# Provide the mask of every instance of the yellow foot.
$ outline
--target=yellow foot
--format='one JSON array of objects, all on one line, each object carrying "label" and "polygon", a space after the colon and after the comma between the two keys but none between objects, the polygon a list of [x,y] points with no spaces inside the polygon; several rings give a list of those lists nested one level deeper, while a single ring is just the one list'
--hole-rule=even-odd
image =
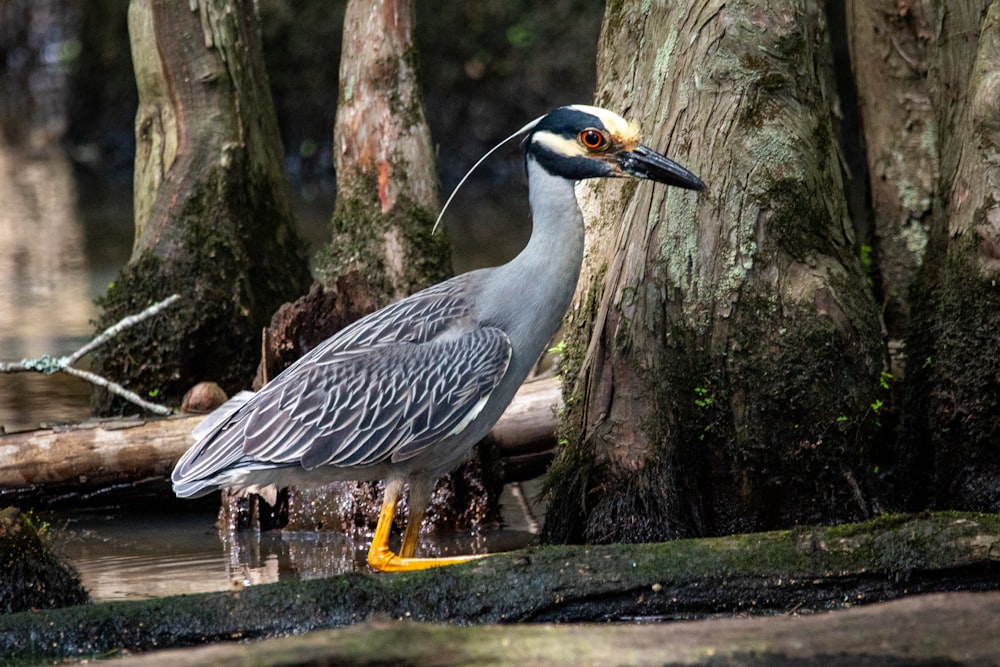
[{"label": "yellow foot", "polygon": [[384,572],[396,572],[420,570],[456,564],[466,562],[480,558],[487,554],[429,558],[405,558],[397,555],[387,548],[379,549],[373,546],[368,555],[368,563],[373,569]]}]

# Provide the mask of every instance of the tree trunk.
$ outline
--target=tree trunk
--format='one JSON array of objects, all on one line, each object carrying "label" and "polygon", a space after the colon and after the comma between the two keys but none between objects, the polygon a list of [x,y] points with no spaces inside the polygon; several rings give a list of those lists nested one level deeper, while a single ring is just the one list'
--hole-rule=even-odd
[{"label": "tree trunk", "polygon": [[[183,304],[159,320],[134,328],[117,340],[114,349],[94,356],[95,369],[141,393],[154,392],[160,402],[176,403],[195,380],[215,379],[230,393],[249,384],[259,353],[260,331],[280,303],[306,290],[309,278],[301,244],[294,231],[277,127],[262,58],[256,12],[252,2],[174,3],[134,0],[129,7],[129,24],[139,100],[136,127],[137,152],[135,168],[135,239],[132,257],[102,301],[104,311],[98,329],[175,292],[183,295]],[[105,396],[98,402],[105,410],[111,405]]]},{"label": "tree trunk", "polygon": [[1000,107],[997,96],[1000,61],[1000,3],[977,1],[936,4],[931,22],[937,47],[929,76],[940,141],[941,171],[926,258],[916,286],[912,326],[907,341],[908,393],[900,451],[906,466],[901,473],[913,481],[912,504],[936,507],[1000,509],[1000,357],[1000,197]]},{"label": "tree trunk", "polygon": [[544,535],[551,541],[634,541],[751,530],[867,517],[873,509],[868,486],[884,355],[877,312],[863,273],[847,211],[829,111],[834,105],[829,48],[821,5],[786,0],[755,7],[705,0],[687,4],[658,4],[646,11],[638,1],[609,3],[599,46],[597,103],[628,112],[644,130],[643,141],[690,166],[709,186],[703,195],[645,184],[595,183],[585,188],[585,215],[591,219],[584,273],[569,320],[568,409],[562,425],[565,445],[547,481],[551,499]]},{"label": "tree trunk", "polygon": [[921,2],[891,0],[850,0],[847,4],[847,30],[863,125],[874,216],[874,236],[870,253],[865,253],[880,301],[892,360],[893,387],[903,380],[904,360],[902,345],[909,323],[909,293],[924,256],[938,176],[938,135],[928,87],[928,59],[934,45],[929,15]]},{"label": "tree trunk", "polygon": [[337,179],[337,203],[331,223],[331,241],[319,258],[319,271],[328,288],[338,277],[354,271],[367,278],[367,289],[378,305],[385,305],[451,275],[449,249],[443,236],[431,236],[431,225],[439,207],[434,155],[421,101],[413,39],[412,3],[408,0],[352,0],[346,9],[340,71],[340,94],[334,131],[334,150]]}]

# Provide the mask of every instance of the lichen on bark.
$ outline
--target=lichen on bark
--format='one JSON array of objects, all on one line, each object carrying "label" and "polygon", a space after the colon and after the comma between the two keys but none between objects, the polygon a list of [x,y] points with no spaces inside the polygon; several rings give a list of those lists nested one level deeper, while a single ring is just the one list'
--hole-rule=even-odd
[{"label": "lichen on bark", "polygon": [[[645,132],[642,140],[692,168],[709,186],[703,194],[642,185],[627,193],[614,193],[615,184],[599,184],[584,194],[585,211],[604,219],[591,227],[578,305],[601,301],[593,321],[571,313],[570,359],[582,359],[578,370],[567,369],[570,399],[562,425],[563,449],[547,481],[551,497],[544,535],[554,541],[658,539],[861,518],[871,513],[871,444],[877,430],[871,414],[884,358],[877,311],[862,270],[847,209],[828,110],[835,96],[823,14],[793,2],[773,2],[763,9],[744,3],[701,2],[689,7],[663,6],[645,13],[636,2],[609,5],[601,41],[598,102],[629,109]],[[647,44],[647,58],[632,58],[614,46],[624,41]],[[607,268],[598,287],[593,264]]]}]

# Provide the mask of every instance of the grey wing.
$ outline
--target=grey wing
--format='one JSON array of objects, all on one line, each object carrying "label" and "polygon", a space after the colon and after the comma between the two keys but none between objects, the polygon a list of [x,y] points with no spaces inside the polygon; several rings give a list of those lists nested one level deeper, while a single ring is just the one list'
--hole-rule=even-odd
[{"label": "grey wing", "polygon": [[508,336],[500,329],[485,328],[427,343],[389,343],[363,349],[307,356],[263,388],[199,447],[191,448],[174,471],[175,490],[187,480],[203,479],[224,469],[265,462],[281,465],[300,464],[308,470],[326,464],[345,467],[369,465],[388,460],[406,460],[432,444],[458,432],[475,419],[506,372],[512,351]]},{"label": "grey wing", "polygon": [[414,456],[433,443],[459,432],[478,415],[507,370],[511,354],[510,341],[502,330],[485,327],[455,338],[423,344],[388,344],[357,352],[346,352],[313,365],[280,392],[275,392],[268,403],[258,405],[247,426],[244,452],[249,458],[284,463],[298,462],[308,470],[321,465],[362,466],[389,460],[398,461]]},{"label": "grey wing", "polygon": [[[257,393],[242,392],[207,417],[193,432],[196,441],[179,460],[172,473],[173,488],[180,497],[208,492],[203,481],[226,469],[246,465],[248,441],[258,450],[270,450],[265,441],[277,443],[297,429],[310,430],[321,416],[342,410],[348,416],[361,407],[362,393],[332,389],[330,385],[336,380],[359,385],[358,373],[372,360],[388,353],[393,343],[420,344],[453,331],[469,330],[473,318],[470,296],[475,290],[474,271],[430,287],[365,317],[339,332],[303,356]],[[262,418],[266,415],[275,421],[273,435],[268,438]],[[302,399],[302,413],[293,415],[286,410],[298,398]],[[316,387],[326,387],[331,395],[326,396],[315,392]]]},{"label": "grey wing", "polygon": [[406,342],[419,343],[431,341],[448,331],[457,327],[472,329],[472,295],[476,290],[476,272],[470,272],[432,286],[368,315],[345,328],[319,345],[310,354],[328,354],[393,342]]}]

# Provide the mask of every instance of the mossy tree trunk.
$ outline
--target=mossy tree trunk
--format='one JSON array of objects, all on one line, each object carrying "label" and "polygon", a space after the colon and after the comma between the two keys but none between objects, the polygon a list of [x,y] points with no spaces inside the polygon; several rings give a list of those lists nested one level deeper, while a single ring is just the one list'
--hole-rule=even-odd
[{"label": "mossy tree trunk", "polygon": [[934,47],[933,34],[925,3],[894,0],[850,0],[847,4],[846,31],[850,41],[851,61],[857,88],[870,180],[874,226],[870,253],[866,252],[878,298],[882,304],[889,351],[892,358],[893,388],[898,387],[904,376],[903,342],[908,328],[910,290],[924,257],[938,176],[939,157],[937,128],[928,88],[928,59]]},{"label": "mossy tree trunk", "polygon": [[931,21],[936,48],[931,61],[929,86],[939,131],[941,166],[926,258],[916,284],[912,306],[913,325],[907,340],[907,396],[900,450],[904,473],[915,488],[909,499],[913,505],[1000,511],[1000,335],[1000,101],[1000,2],[971,1],[934,4]]},{"label": "mossy tree trunk", "polygon": [[450,275],[449,249],[442,236],[431,236],[431,227],[439,206],[434,155],[422,105],[413,37],[413,13],[411,0],[351,0],[346,9],[339,81],[340,93],[334,131],[334,149],[337,180],[337,201],[331,224],[331,241],[319,259],[318,270],[329,288],[338,277],[355,271],[366,279],[368,289],[378,305],[385,305]]},{"label": "mossy tree trunk", "polygon": [[590,244],[575,307],[568,321],[568,408],[563,421],[563,449],[549,476],[550,505],[544,532],[550,541],[651,540],[861,518],[872,512],[869,478],[884,355],[877,310],[862,269],[846,204],[831,119],[835,96],[822,4],[787,0],[743,4],[703,0],[691,3],[608,3],[599,47],[597,103],[625,112],[639,122],[645,142],[692,168],[709,186],[702,194],[644,184],[596,183],[585,187]]},{"label": "mossy tree trunk", "polygon": [[[131,329],[95,360],[96,370],[140,392],[157,392],[158,401],[176,405],[189,386],[200,379],[216,379],[229,393],[249,385],[259,354],[260,331],[280,303],[305,291],[310,277],[295,230],[282,167],[282,150],[262,57],[255,5],[250,1],[180,3],[133,0],[129,8],[129,29],[140,103],[136,119],[135,205],[135,241],[131,259],[102,300],[104,311],[98,326],[105,326],[174,292],[183,295],[181,304],[154,321]],[[109,408],[105,397],[100,407]]]}]

